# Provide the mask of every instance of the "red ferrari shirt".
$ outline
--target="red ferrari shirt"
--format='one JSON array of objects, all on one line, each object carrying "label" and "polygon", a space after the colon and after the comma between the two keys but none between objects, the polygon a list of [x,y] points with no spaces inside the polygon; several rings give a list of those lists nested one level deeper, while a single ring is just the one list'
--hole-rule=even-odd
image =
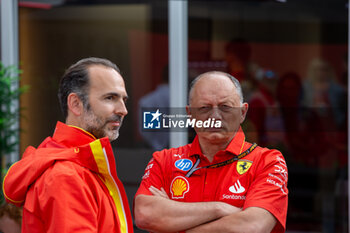
[{"label": "red ferrari shirt", "polygon": [[194,166],[199,168],[220,163],[230,159],[249,149],[252,144],[245,141],[244,133],[240,130],[224,151],[219,151],[211,162],[202,154],[197,136],[192,143],[181,147],[155,152],[146,169],[136,196],[140,194],[151,195],[148,187],[153,186],[159,189],[163,187],[171,199],[176,201],[187,202],[222,201],[243,209],[250,207],[259,207],[267,210],[274,215],[278,222],[272,232],[284,232],[285,228],[288,200],[288,191],[287,187],[288,173],[286,164],[283,155],[278,151],[265,148],[257,147],[249,154],[238,160],[220,167],[212,168],[203,168],[195,171],[187,178],[189,172]]}]

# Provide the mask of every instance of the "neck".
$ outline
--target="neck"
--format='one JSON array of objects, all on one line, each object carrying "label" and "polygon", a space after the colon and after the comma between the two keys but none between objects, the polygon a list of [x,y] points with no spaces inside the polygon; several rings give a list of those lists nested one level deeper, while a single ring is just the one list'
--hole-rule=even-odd
[{"label": "neck", "polygon": [[217,142],[213,142],[204,138],[199,137],[199,142],[202,152],[209,161],[210,162],[212,162],[216,153],[222,150],[225,150],[229,144],[232,139],[224,140]]},{"label": "neck", "polygon": [[70,125],[75,126],[81,128],[85,128],[80,124],[80,120],[78,118],[70,116],[69,114],[68,117],[66,119],[65,123],[66,125]]}]

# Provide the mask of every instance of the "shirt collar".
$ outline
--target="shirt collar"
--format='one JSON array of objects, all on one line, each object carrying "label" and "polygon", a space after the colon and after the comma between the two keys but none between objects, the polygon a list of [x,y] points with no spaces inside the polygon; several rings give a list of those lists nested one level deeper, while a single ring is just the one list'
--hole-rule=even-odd
[{"label": "shirt collar", "polygon": [[[243,131],[241,127],[240,127],[238,131],[236,133],[234,137],[229,144],[225,150],[227,152],[229,152],[236,155],[239,155],[243,150],[245,140],[245,136]],[[197,134],[194,140],[193,140],[189,155],[189,156],[198,155],[203,155],[201,150],[199,142],[198,136]]]},{"label": "shirt collar", "polygon": [[87,144],[97,139],[90,133],[76,126],[68,125],[65,124],[61,122],[57,122],[54,134],[52,138],[53,138],[53,140],[68,147],[73,147],[82,145]]}]

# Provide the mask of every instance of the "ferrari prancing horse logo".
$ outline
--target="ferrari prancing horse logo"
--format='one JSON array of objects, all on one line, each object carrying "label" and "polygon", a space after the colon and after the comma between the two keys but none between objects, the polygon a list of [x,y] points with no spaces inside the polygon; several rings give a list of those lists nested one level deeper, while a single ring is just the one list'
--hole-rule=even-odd
[{"label": "ferrari prancing horse logo", "polygon": [[252,162],[250,161],[245,160],[241,160],[237,162],[237,172],[241,175],[248,171],[252,164]]}]

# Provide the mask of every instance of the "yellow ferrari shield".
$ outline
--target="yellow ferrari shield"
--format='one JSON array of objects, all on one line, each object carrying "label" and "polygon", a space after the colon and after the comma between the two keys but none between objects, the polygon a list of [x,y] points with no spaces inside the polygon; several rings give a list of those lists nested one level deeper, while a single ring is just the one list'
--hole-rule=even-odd
[{"label": "yellow ferrari shield", "polygon": [[248,171],[252,164],[252,162],[250,161],[245,160],[241,160],[237,162],[237,172],[241,175]]}]

